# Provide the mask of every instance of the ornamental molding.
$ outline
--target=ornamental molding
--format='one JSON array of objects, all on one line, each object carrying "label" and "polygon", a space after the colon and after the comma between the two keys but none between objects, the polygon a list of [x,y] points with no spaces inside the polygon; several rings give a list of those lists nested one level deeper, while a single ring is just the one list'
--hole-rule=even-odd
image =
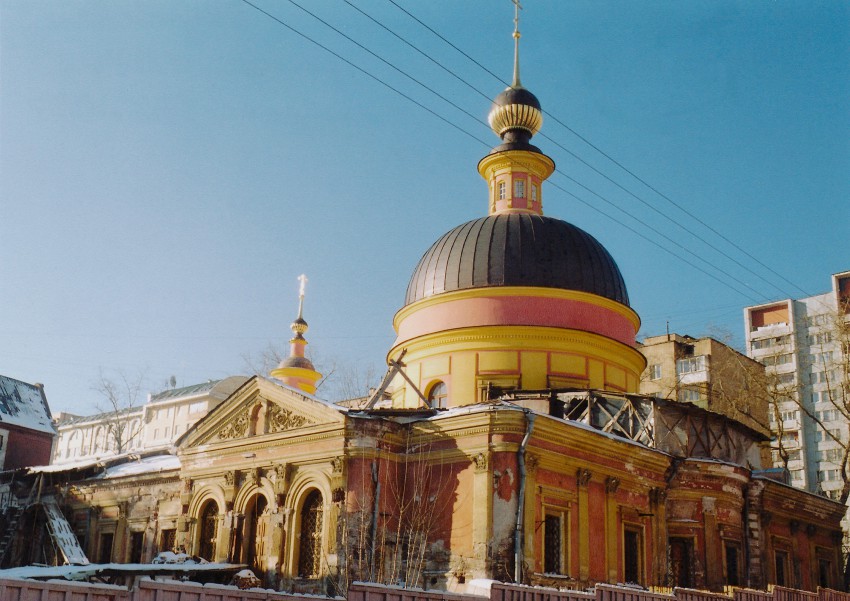
[{"label": "ornamental molding", "polygon": [[250,420],[248,409],[244,409],[234,418],[224,425],[217,435],[217,440],[231,440],[245,437],[247,433]]},{"label": "ornamental molding", "polygon": [[587,487],[592,477],[591,471],[585,468],[578,468],[576,475],[576,482],[579,487]]},{"label": "ornamental molding", "polygon": [[304,416],[288,410],[275,403],[271,402],[268,405],[268,410],[266,418],[268,427],[267,429],[268,433],[273,433],[300,428],[306,425],[313,425],[316,423]]}]

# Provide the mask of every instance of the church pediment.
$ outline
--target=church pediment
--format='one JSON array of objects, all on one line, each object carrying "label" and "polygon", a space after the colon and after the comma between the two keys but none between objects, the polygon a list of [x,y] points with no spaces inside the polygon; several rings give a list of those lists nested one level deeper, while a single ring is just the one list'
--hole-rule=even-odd
[{"label": "church pediment", "polygon": [[330,405],[303,395],[294,390],[257,376],[246,383],[195,425],[178,443],[181,449],[247,439],[258,436],[265,436],[327,424],[344,423],[343,412]]}]

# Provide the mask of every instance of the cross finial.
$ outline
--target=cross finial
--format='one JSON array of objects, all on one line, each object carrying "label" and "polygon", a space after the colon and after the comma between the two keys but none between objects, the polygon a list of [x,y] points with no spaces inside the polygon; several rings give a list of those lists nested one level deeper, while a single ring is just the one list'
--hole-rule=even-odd
[{"label": "cross finial", "polygon": [[521,88],[519,61],[519,40],[521,36],[519,30],[519,11],[523,8],[520,4],[519,0],[510,0],[515,6],[514,28],[513,37],[515,41],[514,71],[513,76],[513,82],[511,87],[516,88]]},{"label": "cross finial", "polygon": [[306,284],[308,280],[305,274],[302,274],[297,278],[300,284],[299,289],[299,307],[298,318],[302,318],[304,295],[305,297]]}]

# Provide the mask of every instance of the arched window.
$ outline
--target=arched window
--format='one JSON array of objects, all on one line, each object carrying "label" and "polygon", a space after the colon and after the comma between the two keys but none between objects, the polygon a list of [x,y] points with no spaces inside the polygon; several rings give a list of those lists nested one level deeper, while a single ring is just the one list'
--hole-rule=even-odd
[{"label": "arched window", "polygon": [[261,527],[260,519],[267,506],[267,501],[264,495],[258,494],[253,497],[249,501],[246,509],[244,537],[244,563],[248,564],[253,570],[262,570],[258,560],[264,553],[264,541],[265,533]]},{"label": "arched window", "polygon": [[210,500],[204,505],[200,515],[199,524],[200,531],[199,536],[199,556],[209,561],[215,561],[216,546],[218,519],[218,507],[215,501]]},{"label": "arched window", "polygon": [[438,381],[431,386],[428,395],[428,401],[431,408],[447,408],[447,387],[445,383],[441,381]]},{"label": "arched window", "polygon": [[322,499],[321,492],[314,490],[307,495],[301,510],[300,540],[298,567],[298,576],[304,578],[316,578],[320,576],[321,572],[322,546],[322,524],[323,520]]}]

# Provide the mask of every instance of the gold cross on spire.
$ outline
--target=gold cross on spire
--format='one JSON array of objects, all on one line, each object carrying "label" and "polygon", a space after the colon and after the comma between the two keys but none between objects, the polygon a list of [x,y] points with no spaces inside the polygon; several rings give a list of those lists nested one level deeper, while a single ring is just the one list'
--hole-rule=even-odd
[{"label": "gold cross on spire", "polygon": [[519,26],[519,11],[523,8],[520,4],[519,0],[510,0],[515,6],[514,28],[513,37],[515,41],[514,71],[513,76],[513,81],[511,87],[516,88],[521,88],[519,61],[519,44],[520,34],[518,24]]},{"label": "gold cross on spire", "polygon": [[306,286],[308,279],[305,274],[302,274],[297,278],[300,284],[299,289],[299,307],[298,318],[302,318],[303,308],[303,303],[305,294]]}]

